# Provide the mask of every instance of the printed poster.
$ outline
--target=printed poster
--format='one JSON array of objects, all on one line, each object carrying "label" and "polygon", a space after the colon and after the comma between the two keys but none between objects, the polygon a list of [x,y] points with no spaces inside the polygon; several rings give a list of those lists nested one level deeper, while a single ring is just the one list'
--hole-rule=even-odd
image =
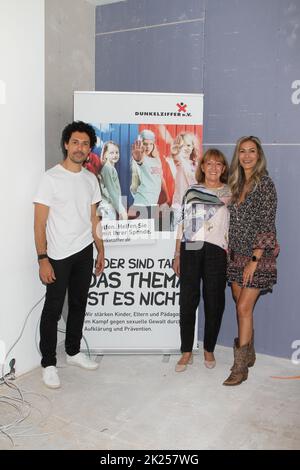
[{"label": "printed poster", "polygon": [[203,110],[203,94],[170,94],[103,92],[74,92],[74,119],[90,123],[94,127],[97,137],[97,142],[85,167],[96,175],[101,191],[102,200],[98,210],[101,217],[105,250],[105,271],[97,278],[93,275],[89,293],[85,323],[83,332],[90,350],[101,353],[110,352],[177,352],[180,346],[179,321],[179,281],[172,269],[178,221],[181,215],[181,203],[184,192],[195,180],[195,171],[202,150]]}]

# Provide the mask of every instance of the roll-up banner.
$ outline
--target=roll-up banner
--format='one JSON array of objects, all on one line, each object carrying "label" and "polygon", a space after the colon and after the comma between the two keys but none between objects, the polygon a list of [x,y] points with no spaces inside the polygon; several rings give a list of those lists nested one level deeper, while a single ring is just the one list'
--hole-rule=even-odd
[{"label": "roll-up banner", "polygon": [[[102,198],[98,211],[102,219],[102,234],[105,246],[105,270],[98,278],[93,275],[89,293],[83,334],[90,350],[97,353],[167,353],[178,352],[180,345],[179,318],[179,281],[172,268],[178,222],[181,216],[182,197],[189,185],[195,183],[195,169],[201,155],[203,122],[203,94],[179,94],[112,92],[74,92],[74,119],[90,123],[96,131],[97,142],[85,167],[98,177]],[[193,347],[197,346],[197,333]]]}]

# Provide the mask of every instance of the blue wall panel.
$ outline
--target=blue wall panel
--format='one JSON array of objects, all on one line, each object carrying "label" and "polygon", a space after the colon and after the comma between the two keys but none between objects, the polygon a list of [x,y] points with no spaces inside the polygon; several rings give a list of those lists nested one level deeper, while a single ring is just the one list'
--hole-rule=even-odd
[{"label": "blue wall panel", "polygon": [[[279,197],[277,222],[281,253],[278,260],[278,283],[272,295],[268,294],[259,300],[255,311],[256,341],[258,351],[270,354],[288,357],[292,354],[291,343],[300,337],[299,292],[298,269],[300,265],[298,208],[300,204],[298,185],[300,174],[300,103],[292,102],[292,83],[300,78],[300,0],[128,0],[124,2],[97,8],[96,64],[96,90],[103,90],[204,93],[204,147],[217,144],[231,161],[235,141],[242,135],[254,134],[262,139],[267,157],[270,174],[275,180]],[[219,342],[226,345],[232,344],[233,337],[236,332],[234,305],[228,288],[226,307]],[[103,34],[105,32],[122,31],[117,33]],[[200,335],[203,324],[200,320]]]},{"label": "blue wall panel", "polygon": [[276,77],[274,77],[275,84],[274,95],[274,105],[277,114],[276,119],[276,126],[275,130],[277,142],[292,143],[300,143],[300,105],[295,105],[292,103],[291,96],[294,90],[291,87],[293,81],[300,80],[300,0],[295,1],[290,1],[280,2],[280,28],[278,34],[278,40],[276,46],[278,50],[278,72]]},{"label": "blue wall panel", "polygon": [[204,10],[205,0],[129,0],[131,1],[117,3],[112,5],[105,5],[96,9],[96,34],[111,31],[117,31],[161,24],[166,24],[171,22],[186,21],[203,18],[204,14]]},{"label": "blue wall panel", "polygon": [[[203,21],[192,23],[185,23],[149,29],[127,31],[116,34],[110,34],[96,37],[96,90],[120,91],[177,92],[199,92],[203,85],[203,72],[202,67],[203,59],[199,53],[203,39]],[[170,54],[170,50],[175,52]]]},{"label": "blue wall panel", "polygon": [[[278,52],[275,44],[278,27],[278,0],[269,0],[263,1],[255,0],[250,2],[229,0],[225,2],[216,1],[208,2],[208,7],[205,24],[205,79],[204,83],[205,97],[205,141],[210,142],[233,142],[240,136],[249,134],[260,135],[264,141],[273,141],[275,130],[273,123],[276,111],[274,100],[273,86],[270,86],[270,79],[274,80],[277,74],[278,67],[277,58]],[[273,14],[269,15],[271,6]]]}]

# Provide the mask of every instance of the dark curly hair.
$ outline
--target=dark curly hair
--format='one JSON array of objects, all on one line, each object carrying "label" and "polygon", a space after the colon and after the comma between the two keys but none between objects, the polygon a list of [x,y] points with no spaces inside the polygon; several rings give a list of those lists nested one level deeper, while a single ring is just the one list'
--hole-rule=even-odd
[{"label": "dark curly hair", "polygon": [[91,150],[96,145],[97,139],[96,134],[94,128],[90,125],[82,121],[74,121],[66,126],[63,131],[62,133],[61,140],[61,148],[64,156],[64,160],[67,156],[67,151],[64,144],[68,144],[72,134],[75,132],[79,132],[86,133],[89,137]]}]

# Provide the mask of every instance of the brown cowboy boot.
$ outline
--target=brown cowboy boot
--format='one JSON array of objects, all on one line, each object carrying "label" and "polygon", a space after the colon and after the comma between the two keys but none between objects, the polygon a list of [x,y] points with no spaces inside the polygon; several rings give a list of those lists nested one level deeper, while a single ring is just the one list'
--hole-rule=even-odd
[{"label": "brown cowboy boot", "polygon": [[254,346],[254,329],[253,331],[251,340],[249,344],[248,357],[248,367],[253,367],[256,360],[256,356]]},{"label": "brown cowboy boot", "polygon": [[234,345],[234,363],[232,368],[230,376],[224,381],[223,385],[230,386],[240,385],[243,381],[247,380],[248,376],[248,365],[249,344],[239,347],[239,343],[237,338],[235,338]]},{"label": "brown cowboy boot", "polygon": [[[250,343],[249,342],[248,359],[248,368],[254,366],[256,359],[256,355],[254,347],[254,329],[253,331]],[[235,337],[234,342],[238,341],[238,338],[236,338]],[[233,368],[233,366],[232,366],[230,370],[234,369]]]}]

